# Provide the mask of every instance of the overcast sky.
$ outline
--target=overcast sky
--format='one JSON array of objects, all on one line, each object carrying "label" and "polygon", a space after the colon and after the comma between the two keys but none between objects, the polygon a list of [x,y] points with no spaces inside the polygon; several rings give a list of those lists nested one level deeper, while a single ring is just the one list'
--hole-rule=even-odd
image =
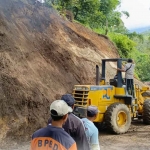
[{"label": "overcast sky", "polygon": [[122,19],[126,27],[129,29],[137,28],[142,27],[150,26],[150,0],[122,0],[121,5],[122,6],[118,9],[121,10],[128,11],[130,15],[130,17],[126,19],[126,17],[124,16],[122,16]]}]

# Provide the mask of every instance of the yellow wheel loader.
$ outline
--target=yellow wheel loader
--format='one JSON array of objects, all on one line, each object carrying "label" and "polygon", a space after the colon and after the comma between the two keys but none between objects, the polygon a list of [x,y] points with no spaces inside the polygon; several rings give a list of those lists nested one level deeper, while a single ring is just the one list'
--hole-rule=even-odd
[{"label": "yellow wheel loader", "polygon": [[123,83],[122,73],[119,70],[117,74],[117,79],[109,79],[109,85],[106,81],[105,75],[106,65],[107,62],[116,62],[117,64],[117,68],[121,68],[122,66],[122,62],[129,60],[127,59],[117,58],[115,59],[102,59],[102,73],[101,78],[100,80],[99,68],[100,67],[96,66],[96,85],[75,85],[73,91],[73,96],[75,99],[75,105],[74,114],[81,118],[86,117],[87,112],[87,108],[89,105],[93,105],[97,106],[100,112],[98,113],[97,117],[94,122],[97,123],[105,123],[106,127],[111,131],[117,134],[121,134],[127,132],[131,124],[132,119],[137,119],[142,118],[144,123],[149,124],[150,124],[150,95],[148,91],[150,90],[149,87],[144,87],[140,88],[138,84],[135,84],[132,93],[135,93],[131,96],[128,92],[125,83]]}]

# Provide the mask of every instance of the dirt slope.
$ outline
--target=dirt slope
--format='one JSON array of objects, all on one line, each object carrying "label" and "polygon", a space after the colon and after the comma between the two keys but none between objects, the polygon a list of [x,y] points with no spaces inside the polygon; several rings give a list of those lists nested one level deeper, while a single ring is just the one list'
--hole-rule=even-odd
[{"label": "dirt slope", "polygon": [[[115,46],[106,38],[96,34],[77,23],[72,23],[58,15],[56,11],[51,8],[34,6],[32,1],[6,0],[0,0],[0,125],[1,129],[0,134],[0,138],[11,137],[9,136],[27,138],[31,135],[33,131],[47,124],[49,105],[52,100],[60,98],[60,95],[67,92],[71,92],[74,84],[95,84],[95,64],[101,65],[101,58],[116,58],[118,55]],[[109,77],[114,76],[115,72],[112,68],[113,64],[109,64],[107,74],[108,72]]]}]

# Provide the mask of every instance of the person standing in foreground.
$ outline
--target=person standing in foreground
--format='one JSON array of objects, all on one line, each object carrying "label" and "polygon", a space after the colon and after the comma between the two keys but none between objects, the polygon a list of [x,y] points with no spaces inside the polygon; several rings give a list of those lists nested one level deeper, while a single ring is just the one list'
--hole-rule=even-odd
[{"label": "person standing in foreground", "polygon": [[[86,136],[83,124],[80,118],[79,118],[72,113],[70,113],[68,114],[68,118],[67,120],[63,126],[64,130],[74,139],[77,145],[77,149],[80,150],[90,150],[89,144],[87,139]],[[71,94],[64,94],[64,96],[63,94],[61,98],[63,102],[64,100],[68,105],[69,106],[73,109],[74,109],[75,100]],[[51,123],[51,117],[48,122],[49,123]]]},{"label": "person standing in foreground", "polygon": [[31,146],[31,150],[67,150],[77,150],[76,144],[75,142],[69,134],[63,130],[62,125],[66,122],[68,115],[69,112],[72,112],[72,108],[67,105],[67,103],[61,100],[57,100],[53,102],[52,103],[50,106],[50,111],[52,119],[52,124],[47,126],[47,127],[37,130],[32,136]]},{"label": "person standing in foreground", "polygon": [[133,60],[132,59],[128,59],[128,63],[125,65],[124,69],[117,68],[118,71],[125,72],[125,76],[127,89],[128,93],[134,97],[135,96],[134,93],[134,80],[133,82],[134,76],[134,72],[135,64]]},{"label": "person standing in foreground", "polygon": [[99,137],[99,134],[98,129],[96,127],[93,122],[96,118],[99,111],[97,107],[95,106],[88,106],[87,111],[87,118],[83,118],[82,120],[85,128],[85,132],[90,145],[91,150],[100,150],[99,139],[98,135]]}]

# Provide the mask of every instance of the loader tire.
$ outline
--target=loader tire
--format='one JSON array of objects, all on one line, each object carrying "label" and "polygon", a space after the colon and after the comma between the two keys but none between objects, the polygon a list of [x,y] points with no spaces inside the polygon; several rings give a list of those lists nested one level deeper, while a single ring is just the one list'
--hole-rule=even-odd
[{"label": "loader tire", "polygon": [[144,101],[143,108],[143,122],[146,124],[150,125],[150,99],[148,99]]},{"label": "loader tire", "polygon": [[105,114],[104,119],[105,122],[108,129],[114,133],[118,134],[122,134],[128,131],[129,128],[131,124],[131,117],[129,109],[125,104],[117,103],[113,103],[115,104],[111,104],[108,108]]},{"label": "loader tire", "polygon": [[105,123],[106,122],[100,122],[102,123],[96,122],[94,122],[94,124],[97,128],[99,132],[107,130]]}]

